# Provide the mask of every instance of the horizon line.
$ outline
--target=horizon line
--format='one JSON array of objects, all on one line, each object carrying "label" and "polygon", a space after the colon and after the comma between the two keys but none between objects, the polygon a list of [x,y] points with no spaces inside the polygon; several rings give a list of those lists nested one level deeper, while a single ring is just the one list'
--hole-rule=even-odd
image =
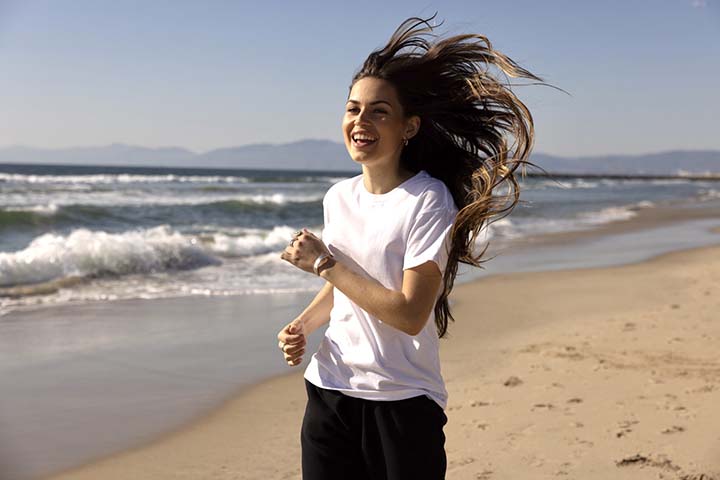
[{"label": "horizon line", "polygon": [[[90,145],[59,147],[38,147],[18,144],[4,145],[0,145],[0,151],[14,148],[34,150],[51,151],[57,151],[79,149],[106,148],[115,146],[124,147],[138,148],[150,150],[183,150],[193,155],[203,155],[220,150],[263,146],[272,147],[284,146],[306,142],[322,142],[333,143],[344,147],[344,144],[335,140],[324,139],[320,138],[304,138],[302,139],[276,143],[266,142],[261,142],[227,146],[223,147],[218,147],[203,151],[198,151],[185,147],[177,145],[153,146],[148,146],[119,142],[112,142],[108,144],[98,145]],[[692,149],[673,148],[669,149],[642,153],[610,153],[570,155],[549,153],[538,151],[534,151],[530,154],[537,154],[566,159],[571,159],[601,157],[630,156],[634,157],[655,155],[679,152],[692,152],[697,153],[701,152],[716,153],[720,153],[720,148],[714,149]]]}]

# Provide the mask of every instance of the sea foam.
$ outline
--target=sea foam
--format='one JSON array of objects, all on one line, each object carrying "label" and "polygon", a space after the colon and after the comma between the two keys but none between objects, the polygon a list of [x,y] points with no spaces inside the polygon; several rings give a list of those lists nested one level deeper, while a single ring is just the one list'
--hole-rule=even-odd
[{"label": "sea foam", "polygon": [[71,276],[90,277],[112,276],[189,269],[220,263],[220,261],[195,244],[196,240],[187,238],[166,226],[115,234],[78,228],[67,236],[51,233],[45,234],[34,239],[26,249],[10,253],[0,253],[0,286],[4,287],[43,282]]},{"label": "sea foam", "polygon": [[[212,235],[210,243],[206,243],[207,247],[214,253],[224,256],[244,256],[257,255],[275,252],[281,252],[288,245],[289,241],[296,229],[288,226],[277,226],[268,232],[251,233],[243,236],[230,236],[223,233],[216,233]],[[318,232],[312,232],[319,236],[322,234]]]},{"label": "sea foam", "polygon": [[100,174],[78,175],[44,175],[0,173],[0,181],[35,184],[117,184],[140,183],[248,183],[251,179],[241,176],[218,176],[196,175],[179,175],[175,174],[159,175],[125,174]]}]

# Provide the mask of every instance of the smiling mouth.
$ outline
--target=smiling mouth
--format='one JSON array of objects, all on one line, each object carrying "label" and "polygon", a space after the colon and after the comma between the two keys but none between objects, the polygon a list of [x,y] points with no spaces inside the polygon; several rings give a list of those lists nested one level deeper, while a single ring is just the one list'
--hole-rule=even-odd
[{"label": "smiling mouth", "polygon": [[357,147],[363,147],[371,145],[377,142],[377,137],[367,134],[361,133],[357,133],[351,135],[352,144]]}]

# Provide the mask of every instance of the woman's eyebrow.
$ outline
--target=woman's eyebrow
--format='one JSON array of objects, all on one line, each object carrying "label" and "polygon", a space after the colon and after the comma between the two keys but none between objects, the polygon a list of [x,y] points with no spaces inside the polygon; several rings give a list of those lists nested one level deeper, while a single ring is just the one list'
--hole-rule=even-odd
[{"label": "woman's eyebrow", "polygon": [[[372,102],[371,101],[370,105],[376,105],[374,104],[384,103],[391,107],[393,106],[387,101],[383,100],[377,100]],[[360,102],[356,100],[351,99],[346,103],[349,103],[360,104]]]}]

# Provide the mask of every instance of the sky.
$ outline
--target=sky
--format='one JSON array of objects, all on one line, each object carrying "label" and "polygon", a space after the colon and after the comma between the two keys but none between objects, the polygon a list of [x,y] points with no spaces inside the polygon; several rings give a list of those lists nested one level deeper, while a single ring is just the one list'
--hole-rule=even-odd
[{"label": "sky", "polygon": [[437,34],[479,33],[488,36],[494,47],[565,93],[543,86],[515,87],[514,92],[529,106],[536,124],[535,152],[566,156],[649,153],[679,149],[719,149],[720,75],[720,0],[590,1],[451,0],[433,1],[267,1],[57,0],[0,0],[0,147],[19,145],[46,148],[105,145],[119,143],[151,147],[179,146],[198,152],[257,143],[283,143],[312,138],[342,142],[340,125],[351,77],[371,51],[383,45],[401,21],[411,16],[429,17],[436,12]]}]

